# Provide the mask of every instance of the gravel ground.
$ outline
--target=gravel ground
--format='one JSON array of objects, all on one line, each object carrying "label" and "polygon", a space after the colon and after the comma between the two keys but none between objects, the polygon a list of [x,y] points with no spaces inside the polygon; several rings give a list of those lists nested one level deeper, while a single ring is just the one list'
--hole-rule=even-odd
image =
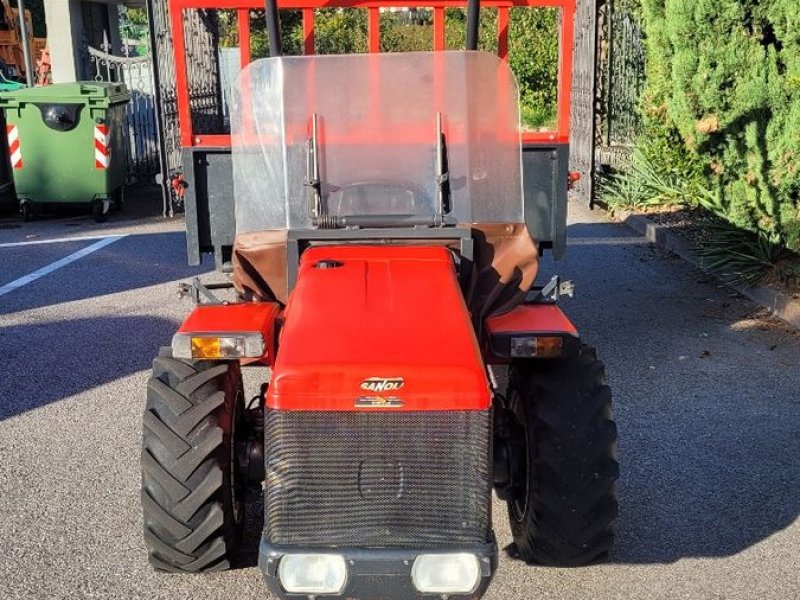
[{"label": "gravel ground", "polygon": [[[626,228],[572,204],[568,260],[557,265],[559,273],[576,281],[578,296],[563,306],[605,360],[616,401],[621,469],[618,543],[608,563],[577,569],[534,568],[504,557],[487,599],[789,599],[800,595],[800,335],[761,315],[756,307],[677,259],[661,254]],[[191,307],[176,297],[176,283],[203,271],[186,267],[180,222],[114,219],[101,227],[86,218],[48,220],[16,227],[14,221],[0,221],[0,243],[83,235],[128,234],[124,238],[0,298],[0,351],[3,357],[0,390],[0,598],[268,598],[259,573],[254,567],[210,576],[157,575],[148,567],[140,533],[139,480],[140,420],[150,360]],[[93,243],[88,241],[0,249],[0,286]],[[504,507],[495,503],[495,525],[501,547],[510,542]],[[547,260],[542,272],[552,273],[555,266]]]},{"label": "gravel ground", "polygon": [[703,209],[687,207],[654,206],[648,209],[641,211],[648,219],[678,235],[691,244],[697,246],[707,241],[708,237],[707,232],[708,226],[718,225],[725,222]]},{"label": "gravel ground", "polygon": [[[712,234],[713,228],[725,227],[726,222],[702,208],[680,207],[663,207],[655,206],[639,213],[650,221],[676,235],[696,250],[713,245],[716,237]],[[787,252],[764,277],[760,284],[790,295],[793,299],[800,299],[800,256]],[[752,234],[746,231],[734,232],[738,242],[742,242],[744,235],[749,236],[752,242]]]}]

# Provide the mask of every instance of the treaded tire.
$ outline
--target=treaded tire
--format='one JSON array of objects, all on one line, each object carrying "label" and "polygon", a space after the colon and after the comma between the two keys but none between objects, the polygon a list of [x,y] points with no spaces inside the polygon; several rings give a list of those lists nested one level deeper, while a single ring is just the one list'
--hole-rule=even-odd
[{"label": "treaded tire", "polygon": [[583,345],[577,357],[560,360],[520,361],[509,367],[508,405],[526,431],[526,484],[520,496],[508,502],[509,517],[517,555],[528,562],[554,566],[580,566],[605,557],[613,544],[613,526],[617,515],[616,482],[619,472],[616,456],[617,428],[612,416],[610,388],[605,384],[604,364],[596,359],[595,349]]},{"label": "treaded tire", "polygon": [[234,467],[233,452],[236,423],[243,410],[243,396],[240,366],[237,362],[187,361],[172,358],[170,349],[165,347],[153,362],[153,375],[147,383],[147,404],[143,419],[142,482],[141,496],[143,513],[144,537],[150,561],[157,569],[176,572],[201,572],[223,570],[230,567],[241,539],[244,495]]}]

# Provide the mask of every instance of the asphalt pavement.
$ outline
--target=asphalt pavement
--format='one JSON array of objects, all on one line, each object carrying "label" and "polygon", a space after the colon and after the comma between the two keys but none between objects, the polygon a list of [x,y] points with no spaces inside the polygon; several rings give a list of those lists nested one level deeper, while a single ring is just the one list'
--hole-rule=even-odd
[{"label": "asphalt pavement", "polygon": [[[544,261],[543,278],[555,271],[576,282],[577,296],[562,305],[606,364],[615,399],[621,468],[618,542],[608,562],[575,570],[529,566],[502,555],[497,577],[486,597],[490,600],[685,599],[795,599],[800,592],[800,335],[681,260],[662,253],[625,227],[573,203],[570,208],[569,251],[564,262]],[[255,567],[206,576],[164,575],[150,570],[142,541],[139,499],[141,416],[150,362],[191,308],[190,301],[177,299],[177,284],[211,268],[187,268],[181,220],[133,219],[121,213],[102,226],[80,216],[27,223],[0,218],[0,599],[99,598],[235,598],[239,600],[270,598]],[[511,542],[504,507],[496,501],[494,519],[501,547]],[[250,519],[256,524],[258,510],[251,506]]]}]

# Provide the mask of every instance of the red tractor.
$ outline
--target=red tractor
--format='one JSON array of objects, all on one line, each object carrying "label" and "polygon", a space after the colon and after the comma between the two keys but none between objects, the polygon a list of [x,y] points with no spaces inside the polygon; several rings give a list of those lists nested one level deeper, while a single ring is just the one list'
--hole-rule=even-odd
[{"label": "red tractor", "polygon": [[[229,253],[236,301],[215,301],[216,291],[196,282],[193,292],[200,302],[155,361],[147,392],[142,455],[144,534],[152,565],[165,571],[204,572],[234,566],[242,536],[245,498],[263,498],[265,516],[258,561],[270,589],[277,597],[403,599],[425,597],[480,599],[498,566],[498,550],[492,527],[492,490],[507,503],[515,553],[524,561],[552,565],[583,565],[604,556],[611,547],[616,513],[616,430],[602,365],[555,302],[567,286],[556,279],[534,288],[541,246],[529,234],[533,201],[526,197],[516,83],[505,60],[476,50],[478,1],[468,3],[468,51],[282,57],[275,0],[266,5],[273,55],[244,67],[230,97],[230,136],[235,232]],[[213,223],[215,195],[199,198],[212,179],[196,177],[199,162],[190,148],[187,211]],[[542,140],[537,147],[560,179],[547,201],[564,203],[567,181],[564,140]],[[261,367],[261,393],[247,402],[242,367]],[[181,8],[201,0],[174,0],[172,19],[180,20]],[[565,10],[562,25],[570,39],[572,13]],[[177,56],[178,77],[186,62]]]}]

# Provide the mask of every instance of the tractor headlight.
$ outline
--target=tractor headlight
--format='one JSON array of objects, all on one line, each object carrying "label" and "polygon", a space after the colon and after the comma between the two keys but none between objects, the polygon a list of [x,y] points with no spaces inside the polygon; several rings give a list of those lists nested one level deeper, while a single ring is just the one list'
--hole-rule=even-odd
[{"label": "tractor headlight", "polygon": [[480,564],[477,556],[467,553],[458,553],[454,554],[431,554],[421,555],[416,558],[412,568],[411,576],[414,587],[421,593],[454,594],[465,594],[473,592],[478,586],[481,576]]},{"label": "tractor headlight", "polygon": [[172,344],[173,357],[183,359],[221,359],[260,358],[265,354],[265,347],[262,333],[210,334],[204,334],[178,333],[173,337]]},{"label": "tractor headlight", "polygon": [[340,555],[330,554],[287,554],[281,558],[278,570],[278,577],[281,585],[286,592],[312,595],[333,594],[340,594],[344,589],[347,578],[347,570],[344,557]]}]

